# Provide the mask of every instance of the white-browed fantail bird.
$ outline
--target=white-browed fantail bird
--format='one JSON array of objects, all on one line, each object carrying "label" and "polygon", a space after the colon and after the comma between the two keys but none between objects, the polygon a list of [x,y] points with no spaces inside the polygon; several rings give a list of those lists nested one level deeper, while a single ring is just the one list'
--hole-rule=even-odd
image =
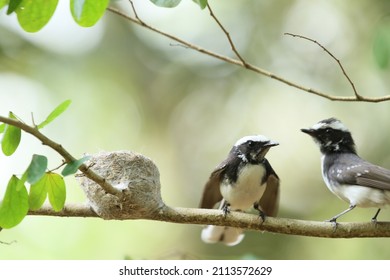
[{"label": "white-browed fantail bird", "polygon": [[[204,208],[213,209],[219,202],[219,207],[226,216],[230,210],[237,211],[245,211],[253,207],[259,211],[259,215],[264,219],[266,215],[271,216],[276,216],[278,208],[279,198],[279,178],[265,157],[266,154],[271,147],[278,145],[278,143],[270,140],[261,135],[243,137],[237,141],[230,151],[226,159],[219,164],[211,174],[204,188],[203,196],[200,204],[200,208]],[[202,230],[201,239],[207,243],[211,243],[222,242],[229,246],[237,245],[244,237],[243,230],[238,228],[209,225]]]},{"label": "white-browed fantail bird", "polygon": [[333,217],[328,221],[335,223],[338,218],[356,207],[373,207],[378,209],[371,221],[376,222],[377,217],[382,207],[390,204],[390,170],[384,168],[373,164],[359,157],[355,149],[354,141],[349,130],[338,120],[334,118],[330,118],[321,121],[308,129],[301,129],[301,131],[311,136],[318,145],[322,154],[321,164],[322,168],[322,176],[325,183],[331,192],[341,199],[349,203],[349,208],[337,215]]}]

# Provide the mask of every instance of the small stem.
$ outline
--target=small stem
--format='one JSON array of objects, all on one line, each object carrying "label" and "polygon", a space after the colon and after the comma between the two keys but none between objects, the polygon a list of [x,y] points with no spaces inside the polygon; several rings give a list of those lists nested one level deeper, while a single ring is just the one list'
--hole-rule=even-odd
[{"label": "small stem", "polygon": [[229,33],[225,27],[224,27],[220,21],[216,16],[211,8],[210,4],[207,4],[207,8],[209,9],[210,15],[213,18],[224,33],[227,38],[232,50],[242,63],[247,69],[247,64],[246,62],[239,53],[235,46],[235,45]]},{"label": "small stem", "polygon": [[66,163],[64,160],[60,165],[50,170],[49,171],[49,172],[53,172],[57,170],[66,164]]}]

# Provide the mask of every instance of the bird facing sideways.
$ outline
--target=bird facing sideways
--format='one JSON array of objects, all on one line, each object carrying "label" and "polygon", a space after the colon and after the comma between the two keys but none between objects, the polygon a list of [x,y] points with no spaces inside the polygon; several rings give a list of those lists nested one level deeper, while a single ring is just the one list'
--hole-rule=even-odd
[{"label": "bird facing sideways", "polygon": [[[270,140],[261,135],[243,137],[237,141],[230,151],[226,159],[219,164],[211,174],[205,186],[202,198],[200,204],[200,208],[213,209],[219,202],[219,209],[223,210],[225,217],[231,210],[238,211],[245,211],[253,207],[258,211],[264,221],[265,215],[274,216],[277,214],[279,198],[279,178],[268,161],[265,156],[271,147],[278,145],[278,143]],[[202,230],[201,239],[207,243],[213,243],[222,242],[229,246],[233,246],[241,242],[244,237],[242,229],[230,227],[209,225]]]},{"label": "bird facing sideways", "polygon": [[322,154],[321,162],[323,179],[330,191],[341,199],[349,203],[349,208],[331,218],[329,221],[336,224],[338,218],[356,207],[373,207],[378,209],[371,221],[375,222],[382,207],[390,204],[390,170],[384,168],[373,164],[359,157],[356,151],[354,141],[349,130],[338,119],[330,118],[321,121],[308,129],[301,129],[301,131],[311,136],[318,145]]}]

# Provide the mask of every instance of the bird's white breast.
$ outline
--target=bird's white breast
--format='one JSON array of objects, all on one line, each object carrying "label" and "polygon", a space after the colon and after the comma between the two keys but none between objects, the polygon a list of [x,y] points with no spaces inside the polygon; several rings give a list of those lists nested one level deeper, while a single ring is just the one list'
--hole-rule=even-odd
[{"label": "bird's white breast", "polygon": [[254,165],[248,164],[241,169],[240,173],[236,182],[232,184],[226,182],[222,182],[220,187],[221,193],[224,198],[230,205],[230,209],[235,210],[245,210],[251,208],[256,201],[257,203],[262,196],[265,190],[266,184],[261,185],[262,178],[265,174],[265,170],[263,166],[259,165]]},{"label": "bird's white breast", "polygon": [[334,193],[342,199],[350,203],[350,205],[356,205],[360,207],[372,207],[379,208],[387,206],[390,204],[390,191],[385,191],[373,188],[356,185],[341,185],[334,189]]},{"label": "bird's white breast", "polygon": [[326,185],[331,192],[337,195],[334,190],[334,186],[331,185],[327,175],[324,171],[324,162],[325,158],[324,154],[321,158],[321,171],[323,179]]}]

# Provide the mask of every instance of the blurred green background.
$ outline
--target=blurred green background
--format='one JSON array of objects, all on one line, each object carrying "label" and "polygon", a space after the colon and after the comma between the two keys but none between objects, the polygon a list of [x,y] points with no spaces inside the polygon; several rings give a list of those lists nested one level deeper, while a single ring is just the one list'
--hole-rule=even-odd
[{"label": "blurred green background", "polygon": [[[172,41],[134,25],[109,12],[92,28],[81,28],[72,21],[67,1],[60,1],[59,6],[50,23],[38,33],[29,34],[21,30],[14,15],[6,17],[4,9],[0,11],[0,115],[7,115],[10,110],[30,124],[31,112],[39,123],[53,108],[66,99],[74,101],[67,112],[43,130],[46,135],[60,143],[75,156],[102,151],[133,150],[152,158],[160,169],[163,199],[170,206],[197,207],[204,184],[213,168],[225,157],[235,141],[244,135],[263,134],[281,143],[269,152],[268,158],[282,180],[280,217],[322,221],[347,208],[347,204],[331,194],[322,181],[320,173],[320,153],[310,138],[298,130],[332,116],[340,119],[352,130],[360,156],[390,169],[390,102],[374,104],[332,102],[185,48]],[[210,1],[215,13],[229,31],[239,51],[247,61],[298,83],[338,95],[353,95],[352,89],[336,64],[325,52],[313,43],[283,35],[286,31],[304,35],[319,41],[340,59],[360,93],[367,96],[381,96],[389,93],[390,71],[388,67],[390,38],[389,1],[325,1],[292,1],[247,0],[243,1]],[[0,232],[0,242],[15,242],[10,245],[0,244],[0,259],[174,259],[179,258],[202,259],[388,259],[390,255],[390,240],[382,238],[348,239],[332,239],[301,237],[255,232],[248,232],[243,242],[235,247],[203,244],[200,239],[201,226],[148,221],[104,221],[100,219],[40,217],[27,216],[19,226]],[[140,17],[153,26],[207,49],[234,57],[225,36],[210,17],[207,10],[200,10],[191,0],[184,1],[175,9],[158,8],[148,1],[138,0],[135,4]],[[0,194],[2,198],[9,176],[24,172],[34,152],[48,155],[50,168],[56,167],[61,161],[59,156],[29,135],[23,134],[21,146],[11,158],[0,155]],[[83,202],[85,197],[74,178],[67,178],[67,202]],[[376,209],[355,209],[339,221],[369,221]],[[130,12],[128,1],[114,1],[125,11]],[[390,221],[390,210],[384,210],[378,219]]]}]

